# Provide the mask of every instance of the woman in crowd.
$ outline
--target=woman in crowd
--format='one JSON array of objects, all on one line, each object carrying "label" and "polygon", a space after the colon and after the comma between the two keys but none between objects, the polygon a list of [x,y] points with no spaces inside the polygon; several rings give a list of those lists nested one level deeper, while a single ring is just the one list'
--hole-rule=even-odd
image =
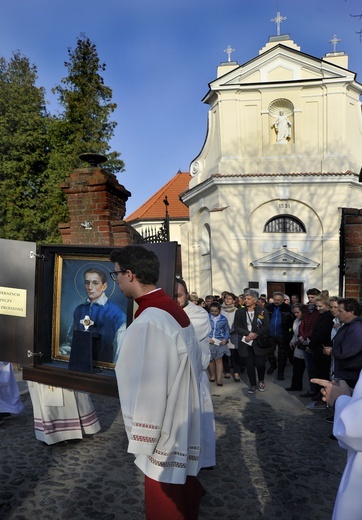
[{"label": "woman in crowd", "polygon": [[[267,311],[263,308],[256,305],[258,297],[258,292],[250,289],[244,292],[245,300],[245,306],[237,309],[234,322],[234,330],[240,336],[239,341],[239,353],[241,358],[247,358],[246,365],[250,386],[248,393],[255,393],[258,388],[261,392],[265,390],[265,384],[264,379],[266,367],[266,356],[267,350],[262,348],[262,338],[267,338],[269,331],[269,316]],[[258,386],[257,388],[256,371],[258,375]]]},{"label": "woman in crowd", "polygon": [[230,378],[230,365],[233,371],[235,382],[240,382],[240,361],[238,351],[238,337],[234,330],[234,320],[236,311],[235,302],[236,297],[233,293],[226,292],[224,296],[224,302],[221,308],[221,314],[227,318],[230,330],[230,339],[228,345],[230,352],[230,357],[224,354],[223,358],[224,378]]},{"label": "woman in crowd", "polygon": [[290,387],[285,388],[288,391],[301,391],[303,388],[303,377],[305,369],[304,351],[304,347],[299,340],[299,327],[301,323],[307,309],[306,305],[299,303],[297,303],[292,306],[292,311],[296,318],[293,323],[293,337],[290,343],[291,348],[294,350],[293,361],[293,374],[291,383]]},{"label": "woman in crowd", "polygon": [[221,382],[223,369],[222,357],[225,354],[230,357],[230,351],[227,345],[230,337],[230,330],[228,322],[225,316],[221,315],[221,306],[219,302],[213,301],[210,306],[210,312],[209,316],[211,329],[209,335],[210,357],[210,362],[209,369],[211,377],[210,378],[210,382],[215,382],[215,371],[216,373],[216,378],[217,386],[224,386]]},{"label": "woman in crowd", "polygon": [[[331,346],[331,331],[333,327],[333,317],[330,311],[329,297],[322,293],[316,298],[316,306],[319,313],[319,316],[313,329],[309,345],[307,347],[313,355],[316,373],[319,378],[328,380],[330,376],[330,356],[325,354],[325,347]],[[315,400],[310,402],[306,407],[310,409],[322,409],[326,408],[325,403],[321,400],[319,392]]]}]

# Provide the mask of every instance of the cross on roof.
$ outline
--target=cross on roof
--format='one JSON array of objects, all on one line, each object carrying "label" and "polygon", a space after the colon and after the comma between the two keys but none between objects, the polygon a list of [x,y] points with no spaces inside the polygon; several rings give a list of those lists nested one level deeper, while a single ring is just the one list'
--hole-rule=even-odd
[{"label": "cross on roof", "polygon": [[281,14],[278,10],[276,17],[270,20],[272,22],[276,23],[277,27],[277,34],[279,37],[280,33],[280,26],[281,22],[285,21],[288,18],[281,16]]},{"label": "cross on roof", "polygon": [[337,38],[337,37],[335,34],[331,40],[329,40],[330,45],[331,44],[333,44],[333,52],[336,53],[336,45],[341,42],[341,39]]},{"label": "cross on roof", "polygon": [[233,49],[229,44],[228,47],[223,51],[226,52],[228,56],[228,60],[226,61],[230,62],[231,60],[231,55],[234,51],[235,53],[235,49]]}]

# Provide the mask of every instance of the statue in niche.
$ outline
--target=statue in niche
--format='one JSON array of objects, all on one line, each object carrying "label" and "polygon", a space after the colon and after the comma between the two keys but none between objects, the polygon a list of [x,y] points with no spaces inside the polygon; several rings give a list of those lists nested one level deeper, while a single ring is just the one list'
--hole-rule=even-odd
[{"label": "statue in niche", "polygon": [[281,110],[278,117],[277,117],[275,122],[272,127],[275,129],[277,135],[276,142],[281,144],[286,143],[290,140],[291,136],[291,127],[292,125],[288,118],[285,116],[284,111]]}]

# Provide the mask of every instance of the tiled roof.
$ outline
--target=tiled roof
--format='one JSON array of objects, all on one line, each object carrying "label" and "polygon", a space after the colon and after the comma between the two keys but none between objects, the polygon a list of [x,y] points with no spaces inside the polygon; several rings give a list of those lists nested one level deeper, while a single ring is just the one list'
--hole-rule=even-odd
[{"label": "tiled roof", "polygon": [[187,189],[191,178],[189,172],[184,172],[178,171],[176,175],[165,185],[161,188],[140,207],[125,219],[127,222],[132,223],[135,221],[154,220],[163,220],[165,217],[165,205],[163,201],[166,195],[169,203],[168,210],[170,220],[185,219],[189,219],[189,208],[179,199],[179,195]]}]

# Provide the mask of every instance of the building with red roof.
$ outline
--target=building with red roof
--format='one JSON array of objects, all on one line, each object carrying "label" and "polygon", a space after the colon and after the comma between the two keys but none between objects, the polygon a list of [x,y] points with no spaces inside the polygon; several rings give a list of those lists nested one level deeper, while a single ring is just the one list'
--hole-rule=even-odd
[{"label": "building with red roof", "polygon": [[189,208],[180,200],[179,196],[188,188],[191,177],[189,172],[184,172],[178,171],[175,176],[162,187],[142,205],[125,219],[135,229],[142,235],[153,234],[159,230],[165,220],[167,211],[169,220],[170,236],[170,241],[176,241],[180,244],[180,226],[189,221]]}]

